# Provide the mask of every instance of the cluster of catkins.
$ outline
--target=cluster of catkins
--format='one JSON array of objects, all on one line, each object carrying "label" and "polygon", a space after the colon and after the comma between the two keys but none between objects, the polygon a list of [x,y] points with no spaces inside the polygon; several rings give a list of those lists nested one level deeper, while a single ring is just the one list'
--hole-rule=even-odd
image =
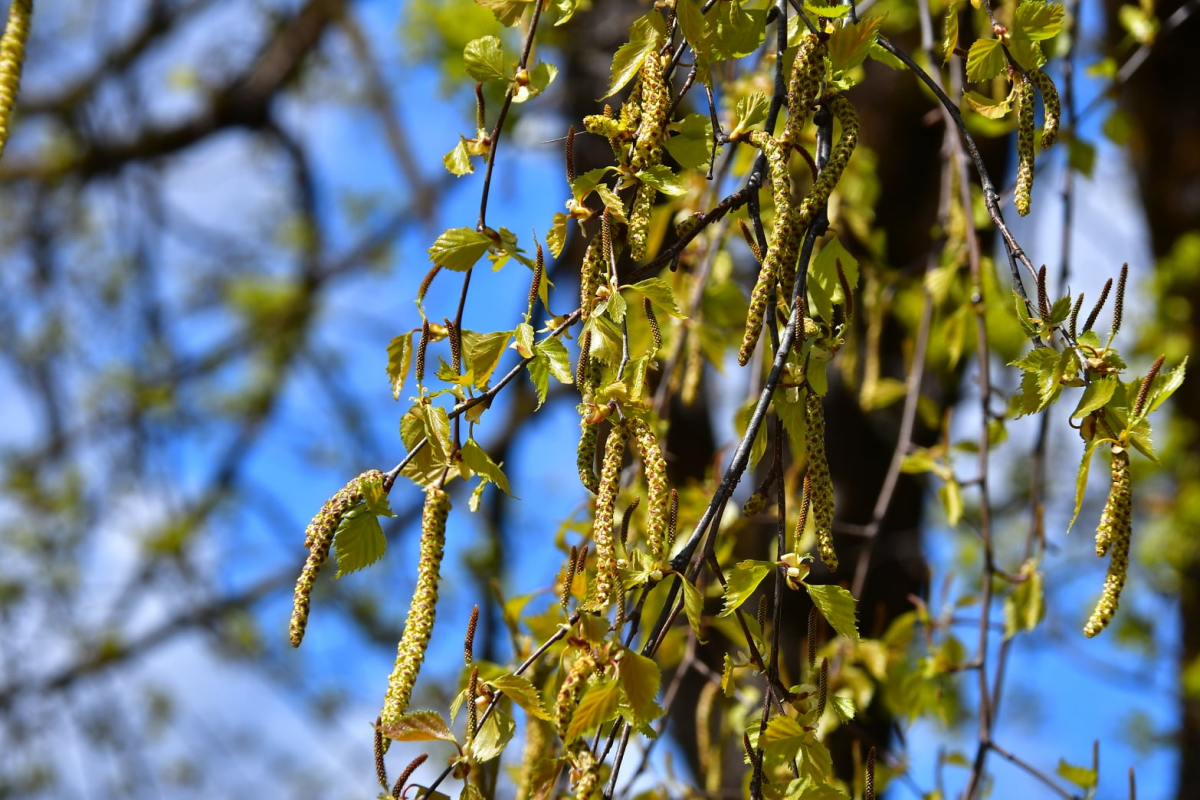
[{"label": "cluster of catkins", "polygon": [[1040,70],[1036,69],[1015,76],[1015,89],[1018,126],[1017,133],[1018,171],[1013,203],[1021,216],[1029,215],[1034,174],[1034,159],[1035,153],[1034,132],[1035,95],[1040,92],[1043,100],[1045,120],[1041,142],[1042,149],[1049,149],[1057,139],[1061,110],[1059,96],[1051,78]]}]

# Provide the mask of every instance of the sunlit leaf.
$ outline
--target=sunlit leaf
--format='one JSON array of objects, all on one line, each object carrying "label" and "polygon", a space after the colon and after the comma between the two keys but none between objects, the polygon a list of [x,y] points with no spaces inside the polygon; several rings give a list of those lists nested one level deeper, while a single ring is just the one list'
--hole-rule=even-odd
[{"label": "sunlit leaf", "polygon": [[976,83],[989,81],[999,75],[1005,68],[1007,64],[1001,42],[997,39],[980,39],[973,42],[968,52],[967,65],[967,77],[969,82]]},{"label": "sunlit leaf", "polygon": [[470,228],[463,227],[450,229],[443,232],[428,250],[430,261],[446,268],[458,271],[464,271],[472,267],[493,244],[490,238]]},{"label": "sunlit leaf", "polygon": [[385,736],[396,741],[440,741],[456,742],[455,737],[439,713],[432,711],[419,711],[403,714],[395,724],[381,727]]},{"label": "sunlit leaf", "polygon": [[855,641],[859,639],[856,621],[856,601],[849,591],[839,586],[833,585],[820,586],[805,584],[806,589],[817,608],[837,633]]},{"label": "sunlit leaf", "polygon": [[738,563],[728,575],[725,590],[724,607],[718,616],[726,617],[732,614],[756,591],[762,580],[777,569],[775,562],[747,560]]},{"label": "sunlit leaf", "polygon": [[602,678],[587,689],[573,715],[564,741],[569,744],[583,734],[616,717],[620,694],[620,684],[610,679]]},{"label": "sunlit leaf", "polygon": [[661,682],[661,669],[655,661],[632,650],[622,650],[618,669],[620,684],[638,725],[646,724],[662,715],[664,711],[655,701]]}]

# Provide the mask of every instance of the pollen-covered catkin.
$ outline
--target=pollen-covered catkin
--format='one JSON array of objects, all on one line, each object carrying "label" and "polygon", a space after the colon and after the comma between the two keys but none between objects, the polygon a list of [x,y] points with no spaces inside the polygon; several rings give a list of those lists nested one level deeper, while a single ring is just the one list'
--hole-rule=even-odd
[{"label": "pollen-covered catkin", "polygon": [[583,692],[587,681],[596,670],[596,662],[589,651],[582,649],[568,671],[564,682],[557,695],[554,711],[554,724],[558,734],[565,742],[571,719]]},{"label": "pollen-covered catkin", "polygon": [[670,495],[666,472],[666,465],[661,448],[653,432],[647,423],[638,419],[632,419],[627,423],[636,449],[643,462],[648,489],[647,522],[647,546],[653,562],[658,563],[663,557],[663,546],[667,525],[667,511]]},{"label": "pollen-covered catkin", "polygon": [[1018,122],[1017,135],[1018,168],[1014,200],[1014,204],[1020,216],[1027,216],[1030,212],[1031,195],[1034,176],[1034,109],[1035,87],[1031,80],[1019,74],[1015,77],[1017,84],[1017,101],[1016,105]]},{"label": "pollen-covered catkin", "polygon": [[592,537],[597,552],[597,572],[594,597],[591,608],[604,611],[612,599],[612,594],[617,582],[617,569],[613,534],[615,505],[619,490],[621,468],[628,431],[625,424],[618,424],[611,430],[607,440],[602,464]]},{"label": "pollen-covered catkin", "polygon": [[808,472],[811,506],[821,559],[831,571],[837,571],[838,561],[833,543],[832,526],[834,507],[834,492],[825,450],[825,422],[821,397],[810,389],[806,398],[806,411],[807,417],[806,440],[809,461]]},{"label": "pollen-covered catkin", "polygon": [[595,457],[598,440],[598,425],[589,424],[586,420],[581,420],[581,433],[577,451],[577,464],[578,472],[582,485],[594,494],[599,494],[599,479],[595,473]]},{"label": "pollen-covered catkin", "polygon": [[[1113,483],[1101,520],[1102,527],[1107,520],[1110,524],[1109,543],[1105,547],[1111,546],[1110,562],[1101,596],[1084,629],[1085,635],[1090,638],[1099,634],[1111,621],[1118,607],[1119,599],[1127,574],[1131,534],[1132,496],[1127,452],[1114,446],[1112,462]],[[1096,551],[1100,551],[1099,532]]]},{"label": "pollen-covered catkin", "polygon": [[590,800],[599,786],[599,765],[595,757],[585,743],[581,742],[570,752],[570,758],[572,765],[571,780],[576,800]]},{"label": "pollen-covered catkin", "polygon": [[1122,528],[1130,524],[1129,515],[1129,457],[1126,451],[1116,452],[1118,448],[1114,448],[1111,465],[1112,486],[1105,505],[1097,528],[1095,540],[1095,550],[1098,557],[1106,555],[1111,544]]},{"label": "pollen-covered catkin", "polygon": [[369,470],[352,479],[327,501],[313,518],[306,529],[304,545],[310,551],[295,588],[293,610],[289,628],[289,637],[293,647],[299,647],[304,637],[310,609],[312,590],[319,572],[327,558],[336,531],[344,515],[362,500],[361,481],[383,481],[382,473],[377,470]]},{"label": "pollen-covered catkin", "polygon": [[827,165],[819,174],[809,194],[798,207],[794,224],[799,232],[803,232],[811,223],[813,218],[820,209],[824,207],[842,175],[856,147],[859,134],[859,119],[853,107],[842,93],[827,94],[824,101],[841,126],[841,133],[837,142],[833,147]]},{"label": "pollen-covered catkin", "polygon": [[381,715],[385,728],[396,724],[407,709],[416,680],[429,643],[435,619],[440,569],[445,543],[445,528],[451,505],[450,497],[444,490],[436,486],[427,488],[422,517],[422,528],[417,580],[393,671],[390,677]]},{"label": "pollen-covered catkin", "polygon": [[653,201],[658,191],[648,183],[642,183],[637,190],[629,217],[629,225],[628,238],[631,258],[635,261],[640,262],[645,258]]},{"label": "pollen-covered catkin", "polygon": [[824,59],[827,47],[817,34],[810,32],[804,32],[795,59],[789,83],[787,98],[788,117],[780,140],[786,146],[795,146],[799,139],[803,128],[819,94],[825,69]]},{"label": "pollen-covered catkin", "polygon": [[783,272],[789,260],[793,261],[798,233],[793,221],[793,203],[785,148],[781,147],[778,141],[760,130],[751,134],[750,141],[761,149],[766,158],[772,183],[775,208],[773,236],[763,260],[749,303],[746,326],[738,356],[739,364],[743,366],[748,362],[760,337],[770,293]]},{"label": "pollen-covered catkin", "polygon": [[1041,70],[1033,70],[1028,74],[1035,82],[1042,97],[1045,114],[1045,122],[1041,142],[1041,147],[1048,150],[1056,141],[1060,124],[1061,106],[1057,89],[1049,76]]},{"label": "pollen-covered catkin", "polygon": [[0,157],[2,157],[8,137],[12,110],[18,93],[23,66],[25,45],[28,38],[33,6],[32,0],[12,0],[4,32],[0,42]]},{"label": "pollen-covered catkin", "polygon": [[634,151],[630,165],[635,172],[657,164],[661,159],[661,140],[666,127],[671,98],[664,78],[662,62],[657,53],[652,51],[644,59],[641,71],[641,118],[634,146]]}]

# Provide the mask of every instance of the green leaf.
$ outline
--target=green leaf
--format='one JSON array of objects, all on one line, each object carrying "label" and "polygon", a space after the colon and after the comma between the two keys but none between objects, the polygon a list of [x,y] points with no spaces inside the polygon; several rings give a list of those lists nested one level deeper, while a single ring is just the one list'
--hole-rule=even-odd
[{"label": "green leaf", "polygon": [[856,600],[850,592],[840,586],[832,585],[819,586],[804,584],[814,604],[836,632],[857,643],[859,636],[856,625]]},{"label": "green leaf", "polygon": [[747,9],[745,0],[733,0],[718,4],[714,16],[715,27],[711,37],[711,57],[715,60],[724,60],[741,58],[757,51],[762,44],[765,34],[767,8],[765,3],[759,9]]},{"label": "green leaf", "polygon": [[1020,573],[1027,577],[1023,582],[1016,584],[1013,590],[1005,600],[1004,606],[1005,624],[1005,639],[1011,638],[1021,631],[1033,631],[1045,616],[1043,573],[1037,569],[1037,561],[1031,558],[1022,568]]},{"label": "green leaf", "polygon": [[561,26],[570,20],[578,8],[579,0],[554,0],[554,4],[559,13],[559,17],[554,24],[555,27]]},{"label": "green leaf", "polygon": [[963,509],[963,503],[961,487],[957,480],[952,478],[939,488],[938,492],[947,516],[947,521],[950,527],[956,527],[961,520]]},{"label": "green leaf", "polygon": [[506,82],[512,77],[505,64],[500,39],[495,36],[486,36],[471,41],[465,46],[463,57],[467,74],[477,82],[499,81]]},{"label": "green leaf", "polygon": [[523,85],[518,84],[513,94],[513,102],[522,103],[537,96],[548,88],[558,74],[558,69],[554,65],[540,61],[533,69],[528,71],[528,82]]},{"label": "green leaf", "polygon": [[856,713],[856,707],[853,698],[848,694],[832,694],[828,696],[829,702],[841,722],[846,723],[853,719]]},{"label": "green leaf", "polygon": [[1007,63],[1001,43],[998,39],[979,39],[974,42],[969,49],[967,61],[967,77],[969,82],[976,83],[990,81],[1001,73],[1005,68]]},{"label": "green leaf", "polygon": [[606,303],[607,312],[611,319],[619,325],[623,323],[627,309],[627,303],[620,292],[613,292]]},{"label": "green leaf", "polygon": [[384,481],[382,475],[377,475],[370,477],[360,477],[357,482],[367,508],[376,516],[391,517],[397,516],[391,509],[388,495],[383,486]]},{"label": "green leaf", "polygon": [[568,350],[558,337],[549,337],[535,344],[535,352],[539,358],[545,358],[551,374],[561,383],[569,385],[574,383],[574,377],[570,362],[570,356]]},{"label": "green leaf", "polygon": [[464,356],[470,371],[474,374],[477,388],[484,388],[507,348],[509,340],[514,334],[510,331],[505,331],[482,334],[464,329],[461,335]]},{"label": "green leaf", "polygon": [[460,177],[474,172],[474,167],[471,161],[465,138],[460,135],[458,144],[443,157],[443,164],[451,174]]},{"label": "green leaf", "polygon": [[507,478],[499,466],[493,462],[489,455],[471,438],[464,445],[461,452],[464,463],[471,469],[478,474],[485,476],[507,494],[512,496]]},{"label": "green leaf", "polygon": [[846,16],[850,10],[850,5],[838,5],[834,6],[820,5],[811,2],[804,3],[805,10],[819,17],[832,18],[840,18]]},{"label": "green leaf", "polygon": [[702,5],[700,0],[676,0],[675,7],[677,18],[685,39],[695,52],[702,57],[711,58],[708,31],[705,16],[701,13]]},{"label": "green leaf", "polygon": [[616,717],[620,696],[620,687],[617,682],[607,678],[602,678],[587,689],[573,715],[567,731],[564,743],[569,744],[583,734]]},{"label": "green leaf", "polygon": [[661,671],[658,665],[653,659],[643,656],[632,650],[626,649],[622,651],[618,669],[621,687],[634,715],[637,727],[648,723],[665,713],[655,700],[661,683]]},{"label": "green leaf", "polygon": [[684,605],[689,624],[700,642],[706,642],[701,636],[702,617],[704,608],[704,599],[702,593],[689,581],[684,576],[679,576],[684,592]]},{"label": "green leaf", "polygon": [[1067,533],[1069,533],[1081,510],[1086,490],[1091,461],[1097,447],[1101,444],[1105,443],[1105,439],[1096,439],[1088,445],[1085,451],[1079,468],[1077,472],[1076,482],[1075,503],[1073,514],[1067,526]]},{"label": "green leaf", "polygon": [[660,164],[648,168],[637,173],[636,177],[664,194],[671,196],[681,196],[687,194],[687,189],[681,177],[671,172],[669,167]]},{"label": "green leaf", "polygon": [[725,590],[724,606],[718,617],[728,617],[751,596],[766,577],[777,569],[775,562],[747,560],[737,564],[729,574]]},{"label": "green leaf", "polygon": [[628,221],[625,213],[624,204],[621,200],[618,195],[606,186],[602,184],[596,186],[595,190],[602,200],[613,221],[621,223],[627,223]]},{"label": "green leaf", "polygon": [[732,137],[745,132],[765,121],[769,106],[769,100],[765,92],[753,92],[737,101],[735,108],[735,117],[737,121],[733,131],[730,135]]},{"label": "green leaf", "polygon": [[1062,29],[1065,17],[1065,7],[1058,3],[1045,3],[1038,0],[1024,0],[1015,11],[1012,39],[1027,39],[1033,41],[1042,41],[1055,37]]},{"label": "green leaf", "polygon": [[636,76],[648,54],[656,51],[665,33],[665,24],[660,13],[652,11],[634,22],[631,28],[631,41],[618,48],[613,60],[609,86],[601,100],[610,97],[620,90]]},{"label": "green leaf", "polygon": [[520,323],[515,330],[515,340],[512,346],[522,357],[527,359],[533,357],[534,329],[529,323]]},{"label": "green leaf", "polygon": [[338,577],[360,570],[378,561],[386,551],[386,538],[377,518],[364,503],[353,508],[342,517],[336,532],[334,542],[338,564]]},{"label": "green leaf", "polygon": [[457,271],[465,271],[471,268],[493,244],[492,239],[470,228],[463,227],[445,230],[428,250],[430,261],[446,268]]},{"label": "green leaf", "polygon": [[555,258],[559,257],[562,252],[566,242],[567,236],[567,224],[570,218],[566,213],[558,212],[553,215],[553,223],[551,228],[547,235],[547,244],[552,254]]},{"label": "green leaf", "polygon": [[1165,374],[1160,373],[1153,383],[1147,398],[1145,414],[1148,414],[1156,409],[1176,391],[1184,380],[1187,362],[1187,356],[1179,365]]},{"label": "green leaf", "polygon": [[[835,236],[824,244],[810,267],[810,276],[820,285],[832,304],[842,305],[846,302],[837,271],[837,264],[840,262],[851,290],[857,286],[859,278],[858,261],[841,244],[839,238]],[[828,321],[832,322],[831,317],[824,317],[824,312],[822,316]]]},{"label": "green leaf", "polygon": [[604,180],[608,173],[614,170],[613,166],[594,169],[576,176],[576,179],[571,184],[573,196],[580,202]]},{"label": "green leaf", "polygon": [[[780,713],[772,719],[760,738],[759,745],[763,751],[765,760],[772,764],[787,763],[798,757],[806,743],[808,736],[801,724],[797,720]],[[757,720],[753,727],[758,728]]]},{"label": "green leaf", "polygon": [[393,337],[387,349],[388,356],[387,373],[392,390],[394,399],[398,400],[401,393],[410,368],[413,352],[413,332]]},{"label": "green leaf", "polygon": [[432,711],[418,711],[404,714],[393,726],[382,726],[382,732],[387,738],[397,741],[440,741],[457,742],[455,737],[439,713]]},{"label": "green leaf", "polygon": [[669,284],[661,278],[650,278],[627,287],[649,299],[652,304],[665,311],[671,316],[682,319],[686,317],[677,304],[674,293]]},{"label": "green leaf", "polygon": [[885,17],[881,15],[860,19],[858,23],[837,28],[830,38],[828,44],[829,59],[834,74],[845,72],[862,64],[870,53],[872,45],[876,43],[879,29]]},{"label": "green leaf", "polygon": [[1009,46],[1009,51],[1019,66],[1028,72],[1043,67],[1046,62],[1046,58],[1038,43],[1026,40],[1013,39]]},{"label": "green leaf", "polygon": [[1085,389],[1075,410],[1071,415],[1071,420],[1081,419],[1106,405],[1111,399],[1120,384],[1119,378],[1115,375],[1110,375],[1101,379],[1093,380]]},{"label": "green leaf", "polygon": [[1089,768],[1072,765],[1060,758],[1056,773],[1061,777],[1085,790],[1090,789],[1097,785],[1097,774],[1095,770]]},{"label": "green leaf", "polygon": [[544,707],[540,694],[534,685],[525,677],[513,674],[506,674],[488,682],[489,685],[505,694],[524,710],[527,714],[542,720],[550,721],[551,717]]},{"label": "green leaf", "polygon": [[688,114],[678,122],[672,123],[670,127],[678,132],[664,143],[664,148],[679,165],[686,169],[697,169],[706,166],[712,154],[712,143],[713,139],[711,120],[707,114]]},{"label": "green leaf", "polygon": [[964,97],[971,109],[989,119],[998,120],[1007,115],[1012,108],[1008,97],[1000,101],[995,101],[985,95],[972,90],[964,92]]},{"label": "green leaf", "polygon": [[485,762],[497,757],[503,752],[513,737],[516,726],[514,721],[499,708],[495,708],[480,728],[470,745],[470,750],[476,761]]},{"label": "green leaf", "polygon": [[545,357],[535,357],[526,363],[526,368],[535,389],[538,399],[535,410],[540,409],[544,403],[548,393],[550,368],[549,359]]},{"label": "green leaf", "polygon": [[959,31],[959,0],[951,0],[947,7],[942,45],[944,57],[943,63],[947,62],[958,45]]}]

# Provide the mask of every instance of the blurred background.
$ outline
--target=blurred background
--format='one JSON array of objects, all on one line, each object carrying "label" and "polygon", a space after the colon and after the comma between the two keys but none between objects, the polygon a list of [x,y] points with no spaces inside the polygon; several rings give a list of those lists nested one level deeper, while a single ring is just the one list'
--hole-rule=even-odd
[{"label": "blurred background", "polygon": [[[412,298],[429,265],[425,249],[443,228],[474,224],[482,176],[452,177],[441,158],[475,128],[473,87],[462,70],[462,46],[481,35],[516,36],[470,0],[38,0],[16,120],[0,175],[0,797],[375,797],[370,738],[414,582],[418,493],[394,492],[388,556],[371,570],[338,579],[322,574],[304,648],[289,648],[285,630],[308,517],[353,474],[395,464],[404,453],[385,369],[389,341],[421,323]],[[1100,797],[1126,797],[1126,769],[1136,764],[1140,797],[1191,797],[1200,780],[1200,451],[1200,385],[1193,378],[1171,401],[1172,422],[1157,434],[1163,467],[1138,461],[1133,575],[1113,635],[1086,642],[1079,633],[1105,572],[1088,541],[1105,492],[1094,486],[1075,536],[1063,538],[1081,445],[1061,418],[1050,426],[1047,515],[1047,621],[1016,641],[997,738],[1049,773],[1064,759],[1090,765],[1094,738],[1102,738]],[[1123,351],[1137,373],[1164,352],[1172,365],[1192,351],[1200,298],[1200,27],[1197,1],[1075,3],[1073,138],[1040,160],[1033,215],[1013,227],[1031,257],[1090,296],[1128,260],[1134,278]],[[418,689],[432,706],[454,696],[462,631],[473,603],[548,591],[563,554],[552,545],[560,523],[587,510],[574,470],[575,394],[556,390],[534,418],[532,389],[520,380],[500,397],[481,436],[523,503],[490,490],[477,514],[455,513],[449,528],[448,572],[432,653]],[[561,155],[566,126],[597,110],[614,51],[649,2],[585,2],[570,23],[539,34],[539,57],[561,70],[550,92],[516,109],[500,145],[489,220],[523,236],[544,235],[568,195]],[[877,266],[900,286],[918,285],[934,222],[940,119],[912,76],[872,62],[854,98],[864,122],[863,159],[876,167]],[[936,607],[968,591],[980,557],[973,536],[949,529],[932,488],[908,478],[870,563],[880,594],[862,605],[894,617],[916,592]],[[896,406],[859,410],[831,413],[831,455],[846,525],[871,514],[854,497],[874,497],[894,445]],[[974,746],[969,714],[940,721],[883,721],[910,761],[912,782],[895,784],[888,797],[955,794],[965,774],[954,754]],[[678,469],[702,480],[714,453],[736,439],[732,421],[746,376],[708,370],[701,404],[673,419],[697,451]],[[997,503],[1020,541],[1035,420],[1015,423],[997,457]],[[510,266],[470,296],[465,315],[477,331],[504,328],[528,289],[528,273]],[[912,53],[921,48],[921,1],[859,3],[889,15],[883,31]],[[1045,796],[1045,787],[993,757],[994,797]],[[496,610],[485,611],[475,652],[505,662],[511,649]],[[999,128],[984,143],[995,174],[1012,181],[1011,135]],[[557,314],[574,309],[570,243],[549,301]],[[445,273],[432,284],[425,306],[450,316],[459,284]],[[663,750],[685,784],[692,756],[683,736]],[[939,403],[973,391],[968,373],[947,371]],[[977,426],[965,402],[951,425]],[[903,377],[900,352],[884,368]],[[1061,61],[1049,70],[1062,88]]]}]

